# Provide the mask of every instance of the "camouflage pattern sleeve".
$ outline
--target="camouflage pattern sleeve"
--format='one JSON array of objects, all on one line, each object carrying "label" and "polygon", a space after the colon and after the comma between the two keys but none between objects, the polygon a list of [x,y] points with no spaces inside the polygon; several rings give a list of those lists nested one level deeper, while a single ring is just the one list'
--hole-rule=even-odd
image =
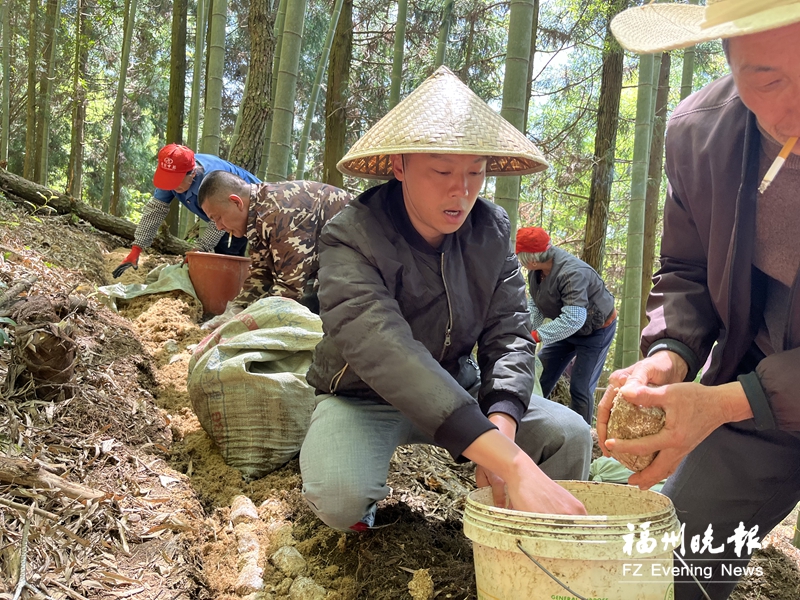
[{"label": "camouflage pattern sleeve", "polygon": [[251,199],[247,234],[250,245],[251,271],[242,291],[233,302],[240,306],[245,306],[262,297],[269,296],[281,296],[298,300],[302,297],[306,283],[310,278],[314,278],[318,269],[318,256],[317,243],[322,227],[351,200],[350,194],[343,190],[324,184],[308,181],[292,181],[288,182],[256,184]]}]

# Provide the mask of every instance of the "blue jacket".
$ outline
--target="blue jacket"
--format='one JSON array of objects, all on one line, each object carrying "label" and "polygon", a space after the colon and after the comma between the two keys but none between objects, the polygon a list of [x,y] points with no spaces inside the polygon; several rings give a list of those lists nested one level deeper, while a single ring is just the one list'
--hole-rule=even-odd
[{"label": "blue jacket", "polygon": [[207,223],[209,219],[201,208],[197,204],[199,188],[205,175],[214,171],[222,170],[235,174],[249,183],[260,183],[259,179],[247,171],[229,162],[209,154],[195,154],[195,162],[203,168],[196,175],[189,189],[182,193],[177,193],[173,190],[169,191],[156,188],[153,195],[156,199],[168,204],[176,197],[187,209]]}]

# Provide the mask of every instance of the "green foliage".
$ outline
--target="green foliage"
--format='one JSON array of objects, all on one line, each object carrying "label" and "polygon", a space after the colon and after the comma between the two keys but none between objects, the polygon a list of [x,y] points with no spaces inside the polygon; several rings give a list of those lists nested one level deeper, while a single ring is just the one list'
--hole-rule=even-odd
[{"label": "green foliage", "polygon": [[[522,179],[519,224],[539,224],[551,230],[554,240],[572,252],[580,253],[590,186],[603,39],[608,2],[600,0],[541,0],[532,96],[527,127],[528,134],[545,153],[552,166],[547,172]],[[171,2],[163,0],[139,0],[139,15],[134,33],[123,108],[121,133],[121,213],[135,222],[151,194],[156,152],[165,140],[169,70]],[[88,98],[83,157],[83,200],[98,206],[102,188],[107,145],[119,71],[124,3],[110,0],[84,0],[85,36],[89,49],[88,67],[80,76]],[[397,0],[355,0],[353,56],[347,110],[347,148],[388,111]],[[455,0],[444,61],[483,99],[500,111],[509,13],[508,1]],[[604,275],[615,294],[620,291],[628,210],[638,58],[627,56],[620,112],[615,179],[609,217]],[[52,107],[49,182],[59,192],[65,187],[71,125],[76,0],[62,0]],[[248,1],[228,0],[220,155],[226,158],[248,71],[250,39],[247,23]],[[42,40],[28,40],[28,0],[8,0],[12,31],[9,171],[21,174],[24,155],[27,51],[31,43],[41,45]],[[443,4],[442,0],[409,1],[401,92],[402,99],[433,71]],[[294,141],[296,145],[304,114],[335,0],[308,0],[295,101]],[[694,90],[728,71],[717,41],[697,46]],[[306,173],[309,179],[321,179],[324,142],[324,103],[318,102],[310,133]],[[681,51],[673,52],[670,109],[678,103]],[[194,51],[196,0],[190,1],[187,52],[190,59]],[[345,186],[355,191],[364,189],[370,182],[346,177]],[[484,195],[493,198],[494,181],[489,180]],[[187,74],[187,95],[192,76]]]},{"label": "green foliage", "polygon": [[6,331],[4,326],[10,325],[11,327],[15,327],[16,325],[15,321],[7,317],[0,317],[0,348],[4,347],[10,338]]}]

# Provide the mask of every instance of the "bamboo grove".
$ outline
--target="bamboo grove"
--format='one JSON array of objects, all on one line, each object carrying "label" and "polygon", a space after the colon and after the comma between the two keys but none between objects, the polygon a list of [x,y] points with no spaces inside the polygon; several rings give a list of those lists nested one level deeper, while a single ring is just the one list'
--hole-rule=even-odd
[{"label": "bamboo grove", "polygon": [[[555,242],[597,268],[616,296],[622,316],[614,359],[616,366],[635,361],[644,303],[657,253],[664,185],[661,175],[665,121],[680,99],[726,71],[725,61],[717,42],[658,56],[626,56],[607,31],[610,18],[633,3],[628,0],[266,0],[124,0],[2,0],[2,103],[0,107],[0,161],[9,171],[112,214],[136,221],[152,190],[151,179],[158,147],[169,142],[182,142],[201,152],[215,153],[269,180],[300,178],[324,181],[356,191],[369,183],[343,177],[334,167],[346,148],[440,64],[448,65],[479,95],[543,149],[552,167],[544,174],[488,182],[483,195],[501,204],[519,225],[541,225],[550,231]],[[185,234],[192,220],[176,210],[170,221],[173,233]]]}]

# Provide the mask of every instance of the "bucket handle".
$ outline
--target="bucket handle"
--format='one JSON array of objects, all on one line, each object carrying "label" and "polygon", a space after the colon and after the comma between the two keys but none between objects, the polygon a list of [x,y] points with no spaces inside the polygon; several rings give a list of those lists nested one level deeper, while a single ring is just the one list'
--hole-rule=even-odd
[{"label": "bucket handle", "polygon": [[692,571],[688,566],[681,556],[678,554],[676,550],[673,550],[673,554],[681,563],[685,567],[687,567],[687,569],[692,578],[698,586],[706,599],[711,600],[710,596],[708,594],[699,581],[695,576]]},{"label": "bucket handle", "polygon": [[587,598],[579,594],[571,589],[547,569],[529,553],[524,548],[520,540],[516,540],[518,549],[547,575],[567,591],[579,600],[587,600]]},{"label": "bucket handle", "polygon": [[[567,591],[579,600],[587,600],[587,599],[571,589],[554,575],[528,552],[524,548],[520,540],[516,540],[518,549],[547,575]],[[711,600],[711,599],[707,592],[700,583],[698,579],[689,571],[692,577],[692,578],[698,586],[706,599]],[[682,557],[674,550],[673,551],[674,556],[685,566],[687,566]]]}]

